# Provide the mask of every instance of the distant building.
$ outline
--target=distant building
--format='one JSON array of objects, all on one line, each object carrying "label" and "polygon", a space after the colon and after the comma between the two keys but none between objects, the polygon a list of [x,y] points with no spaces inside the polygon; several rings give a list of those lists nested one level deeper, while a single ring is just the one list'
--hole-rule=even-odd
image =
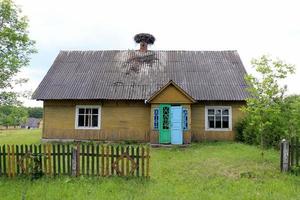
[{"label": "distant building", "polygon": [[26,123],[21,125],[21,128],[32,129],[37,128],[41,128],[42,123],[42,119],[36,118],[28,118]]}]

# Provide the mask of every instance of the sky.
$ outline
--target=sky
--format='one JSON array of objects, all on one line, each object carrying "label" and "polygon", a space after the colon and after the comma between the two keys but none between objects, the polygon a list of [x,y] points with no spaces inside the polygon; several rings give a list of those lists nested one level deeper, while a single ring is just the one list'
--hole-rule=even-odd
[{"label": "sky", "polygon": [[[133,40],[134,35],[141,32],[151,33],[155,36],[156,41],[151,50],[237,50],[243,62],[248,73],[253,73],[251,66],[251,59],[266,54],[296,65],[296,74],[285,80],[283,84],[287,84],[289,94],[300,94],[300,0],[198,0],[194,1],[190,0],[153,0],[149,1],[139,0],[86,0],[82,1],[76,0],[15,0],[29,20],[29,29],[30,37],[36,41],[37,54],[33,55],[29,66],[25,67],[18,76],[29,78],[29,82],[16,89],[34,91],[50,67],[60,50],[118,50],[137,49],[138,45]],[[22,99],[25,106],[42,106],[42,102],[28,99]]]}]

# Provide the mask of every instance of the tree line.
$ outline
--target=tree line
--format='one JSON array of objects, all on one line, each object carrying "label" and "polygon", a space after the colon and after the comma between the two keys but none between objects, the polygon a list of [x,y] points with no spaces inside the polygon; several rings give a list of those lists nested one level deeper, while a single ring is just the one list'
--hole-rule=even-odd
[{"label": "tree line", "polygon": [[20,106],[6,105],[2,105],[4,106],[0,106],[0,125],[5,127],[7,128],[10,126],[16,127],[26,123],[27,119],[30,118],[42,118],[43,116],[43,108],[39,107],[26,107]]}]

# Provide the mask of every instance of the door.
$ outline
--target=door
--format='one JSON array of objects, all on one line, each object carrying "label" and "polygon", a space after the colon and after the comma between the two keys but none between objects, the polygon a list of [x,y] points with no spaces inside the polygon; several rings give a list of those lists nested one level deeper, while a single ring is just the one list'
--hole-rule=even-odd
[{"label": "door", "polygon": [[159,137],[159,143],[171,143],[171,137],[170,116],[171,106],[167,104],[161,104],[160,107],[160,120]]},{"label": "door", "polygon": [[171,144],[183,144],[183,137],[182,120],[182,106],[172,106],[171,109]]}]

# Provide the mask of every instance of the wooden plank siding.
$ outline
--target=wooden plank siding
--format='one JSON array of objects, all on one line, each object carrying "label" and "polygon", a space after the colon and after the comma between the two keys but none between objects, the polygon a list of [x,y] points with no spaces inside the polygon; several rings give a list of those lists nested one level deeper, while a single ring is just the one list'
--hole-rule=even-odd
[{"label": "wooden plank siding", "polygon": [[[43,139],[67,139],[90,140],[122,141],[127,140],[131,140],[145,142],[149,141],[150,113],[150,105],[146,105],[143,101],[77,101],[66,100],[62,101],[44,101],[44,122]],[[101,105],[101,129],[97,130],[75,129],[75,119],[76,105]]]},{"label": "wooden plank siding", "polygon": [[[161,103],[166,103],[165,100],[172,98],[178,101],[182,101],[183,96],[176,89],[172,88],[162,96],[158,95],[159,99],[153,99],[153,104],[147,104],[143,101],[115,101],[107,100],[103,101],[89,100],[58,100],[44,101],[44,120],[43,139],[64,139],[87,140],[122,141],[134,141],[158,143],[158,131],[153,130],[153,109]],[[244,115],[240,109],[246,103],[243,101],[204,101],[196,103],[184,102],[179,104],[188,109],[189,129],[184,132],[184,143],[190,143],[191,139],[194,141],[217,140],[233,140],[235,135],[235,123]],[[205,106],[232,106],[232,131],[205,131]],[[75,129],[75,119],[76,105],[101,105],[101,129],[97,130]]]}]

